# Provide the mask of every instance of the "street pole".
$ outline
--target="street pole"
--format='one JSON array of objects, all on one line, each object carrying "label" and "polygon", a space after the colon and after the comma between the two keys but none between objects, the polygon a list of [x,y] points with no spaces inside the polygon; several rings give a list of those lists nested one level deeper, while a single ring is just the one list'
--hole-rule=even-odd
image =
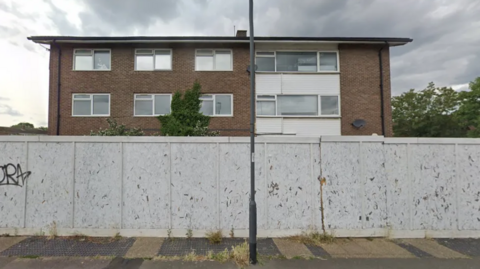
[{"label": "street pole", "polygon": [[255,63],[254,36],[253,13],[253,0],[249,0],[249,14],[250,36],[249,38],[250,42],[250,90],[250,96],[251,100],[250,105],[250,132],[251,164],[251,184],[249,210],[249,241],[250,263],[255,265],[257,262],[257,242],[256,238],[257,234],[257,222],[256,217],[257,217],[255,197],[255,127],[255,70],[256,72]]}]

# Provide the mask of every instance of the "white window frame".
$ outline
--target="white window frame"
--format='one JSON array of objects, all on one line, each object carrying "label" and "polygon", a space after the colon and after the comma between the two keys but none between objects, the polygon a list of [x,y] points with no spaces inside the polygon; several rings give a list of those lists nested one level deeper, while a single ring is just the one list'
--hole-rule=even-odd
[{"label": "white window frame", "polygon": [[[256,105],[255,111],[256,117],[263,118],[341,118],[341,102],[340,95],[335,95],[329,94],[325,95],[317,94],[259,94],[256,96],[255,107]],[[318,115],[278,115],[278,96],[317,96],[318,108]],[[321,97],[338,97],[338,115],[321,115]],[[258,115],[257,104],[258,101],[268,101],[275,102],[275,111],[276,115]],[[273,96],[275,99],[263,99],[258,96]]]},{"label": "white window frame", "polygon": [[[202,72],[228,72],[233,71],[233,50],[231,49],[224,49],[218,48],[216,49],[206,48],[195,49],[195,71]],[[211,70],[198,70],[197,65],[197,56],[200,55],[208,55],[206,54],[198,54],[199,49],[200,50],[212,50],[213,52],[213,69]],[[231,60],[230,63],[230,68],[227,70],[216,70],[215,63],[216,51],[229,51],[230,53]]]},{"label": "white window frame", "polygon": [[[324,51],[318,51],[317,54],[317,72],[320,73],[340,73],[340,67],[339,52],[338,50],[334,50],[330,51],[326,50]],[[336,53],[337,66],[337,70],[336,71],[326,70],[320,70],[320,54],[323,53],[331,53],[334,52]]]},{"label": "white window frame", "polygon": [[[172,71],[173,69],[173,50],[169,48],[137,48],[136,50],[135,48],[134,63],[134,71],[138,71],[142,72],[145,71],[149,72],[154,71]],[[168,69],[155,69],[155,51],[161,51],[159,50],[168,51],[170,52],[170,68]],[[137,55],[152,55],[153,59],[153,69],[149,70],[137,70]],[[148,53],[138,53],[138,50],[151,50],[152,52],[152,54]]]},{"label": "white window frame", "polygon": [[318,110],[320,114],[321,114],[321,97],[337,97],[338,103],[338,115],[321,115],[323,117],[341,117],[341,102],[340,95],[333,95],[329,94],[327,95],[318,95],[318,102],[319,110]]},{"label": "white window frame", "polygon": [[[201,102],[202,101],[207,99],[202,99],[203,96],[209,95],[213,97],[212,99],[208,99],[213,101],[213,115],[207,115],[205,116],[214,117],[233,117],[234,111],[234,105],[233,98],[233,94],[221,93],[215,94],[205,93],[201,95],[200,98]],[[217,95],[227,95],[231,96],[231,113],[229,114],[228,115],[224,114],[217,115],[215,110],[216,98]]]},{"label": "white window frame", "polygon": [[[112,54],[111,49],[107,48],[97,48],[93,49],[89,48],[75,48],[73,51],[73,59],[72,64],[73,62],[72,71],[82,72],[84,71],[88,72],[95,71],[93,72],[102,71],[111,71],[112,69],[112,63],[111,65],[112,59]],[[77,70],[75,69],[76,53],[77,50],[89,50],[91,51],[92,63],[92,69],[90,70]],[[109,64],[110,68],[108,69],[94,69],[95,62],[94,55],[95,51],[108,51],[110,55],[110,60]]]},{"label": "white window frame", "polygon": [[[287,73],[298,74],[331,73],[340,73],[339,51],[337,50],[323,50],[319,51],[303,50],[258,50],[255,54],[255,63],[257,57],[273,57],[275,65],[274,64],[275,70],[273,71],[257,71],[255,72],[262,73]],[[276,58],[277,56],[277,52],[313,52],[317,53],[317,72],[311,72],[291,71],[277,71],[277,63]],[[329,53],[333,52],[336,53],[337,59],[337,70],[335,71],[324,70],[320,70],[320,53]],[[257,55],[258,52],[273,52],[274,54],[273,56]]]},{"label": "white window frame", "polygon": [[[171,112],[171,106],[172,98],[172,94],[167,94],[161,93],[163,94],[141,93],[137,93],[139,94],[134,94],[134,105],[133,116],[136,117],[154,117],[163,115],[167,115],[165,114],[155,114],[155,96],[169,96],[170,98],[170,114]],[[141,98],[137,100],[151,100],[152,102],[152,110],[153,114],[151,115],[137,115],[135,114],[136,108],[135,110],[137,98],[138,95],[150,95],[150,98]]]},{"label": "white window frame", "polygon": [[[72,117],[109,117],[111,112],[111,94],[109,93],[73,93],[72,96],[72,114],[71,112]],[[93,96],[98,96],[100,95],[104,95],[108,96],[109,100],[108,110],[108,114],[93,114]],[[89,115],[74,115],[74,101],[77,100],[89,100],[91,103],[91,114]],[[81,98],[75,99],[75,95],[89,95],[89,98]]]},{"label": "white window frame", "polygon": [[[277,117],[277,95],[265,94],[261,94],[263,95],[257,95],[255,105],[255,112],[258,116],[259,117]],[[258,101],[263,102],[274,102],[275,106],[275,115],[258,115],[257,103]],[[269,96],[274,98],[261,98],[264,96]]]}]

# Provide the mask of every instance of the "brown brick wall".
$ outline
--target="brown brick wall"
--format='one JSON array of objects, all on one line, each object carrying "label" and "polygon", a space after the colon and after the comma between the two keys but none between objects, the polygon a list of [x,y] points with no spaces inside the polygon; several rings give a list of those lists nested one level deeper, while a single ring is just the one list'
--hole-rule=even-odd
[{"label": "brown brick wall", "polygon": [[[343,44],[339,45],[341,98],[341,117],[342,115],[341,129],[342,135],[370,135],[374,133],[382,136],[381,115],[380,80],[380,73],[378,52],[384,45]],[[384,89],[384,108],[386,136],[392,136],[392,127],[390,98],[391,94],[390,83],[390,70],[389,49],[385,48],[382,53],[383,61]],[[356,119],[364,119],[366,122],[366,126],[360,129],[355,128],[350,124]]]},{"label": "brown brick wall", "polygon": [[[162,46],[142,45],[130,45],[94,44],[96,45],[80,46],[62,45],[61,80],[61,101],[60,135],[87,135],[92,130],[98,130],[107,126],[105,117],[72,117],[72,93],[111,93],[110,116],[129,127],[139,127],[150,131],[146,133],[159,132],[160,125],[158,120],[154,117],[133,117],[134,93],[171,93],[190,88],[196,80],[202,85],[202,93],[228,93],[233,94],[234,117],[211,117],[209,129],[219,130],[224,136],[248,135],[249,131],[249,97],[249,77],[245,70],[249,62],[249,54],[248,45],[228,45],[233,51],[233,71],[207,71],[201,72],[195,71],[195,49],[204,47],[213,48],[222,48],[218,45],[170,45],[166,44]],[[134,71],[134,48],[168,47],[173,48],[172,71]],[[72,71],[73,63],[73,49],[82,47],[95,48],[111,48],[111,71]],[[56,126],[57,90],[56,77],[58,50],[54,48],[51,50],[50,73],[49,120],[50,135],[56,134]]]},{"label": "brown brick wall", "polygon": [[[110,116],[129,127],[140,127],[150,133],[159,131],[160,125],[155,117],[133,117],[134,93],[171,93],[191,87],[196,80],[201,84],[203,93],[233,93],[234,110],[233,117],[211,117],[210,129],[220,129],[223,136],[249,135],[249,77],[245,71],[249,61],[248,44],[228,44],[222,46],[233,50],[233,71],[195,71],[195,48],[223,48],[217,44],[164,44],[160,45],[142,44],[135,45],[115,44],[97,44],[93,45],[62,45],[60,111],[60,135],[88,135],[91,130],[107,127],[105,117],[72,117],[72,93],[111,93]],[[339,44],[342,122],[341,127],[342,135],[370,135],[374,133],[382,135],[380,111],[380,89],[378,51],[382,45],[365,45]],[[173,48],[173,71],[134,71],[134,48],[160,47]],[[111,48],[111,71],[72,71],[73,61],[73,48]],[[49,128],[49,135],[56,135],[57,93],[57,64],[58,50],[52,45],[50,60]],[[387,47],[383,52],[384,74],[384,99],[387,136],[392,136],[390,97],[390,74],[389,51]],[[364,119],[367,123],[364,128],[357,130],[350,124],[356,119]]]}]

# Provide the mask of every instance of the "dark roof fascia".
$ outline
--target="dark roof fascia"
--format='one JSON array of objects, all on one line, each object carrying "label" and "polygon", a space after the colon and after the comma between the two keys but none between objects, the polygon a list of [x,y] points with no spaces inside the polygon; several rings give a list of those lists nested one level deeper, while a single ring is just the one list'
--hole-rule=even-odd
[{"label": "dark roof fascia", "polygon": [[[193,43],[198,42],[214,42],[237,43],[245,43],[249,41],[249,37],[215,36],[96,36],[92,37],[82,36],[33,36],[26,38],[36,43],[49,44],[54,41],[60,43],[128,43],[151,42],[189,42]],[[279,42],[330,43],[388,43],[392,45],[402,45],[414,41],[409,38],[383,37],[263,37],[259,36],[254,38],[257,43]]]}]

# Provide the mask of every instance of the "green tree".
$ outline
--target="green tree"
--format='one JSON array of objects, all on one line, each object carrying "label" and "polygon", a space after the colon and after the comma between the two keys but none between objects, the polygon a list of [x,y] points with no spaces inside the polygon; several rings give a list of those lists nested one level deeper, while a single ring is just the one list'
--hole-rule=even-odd
[{"label": "green tree", "polygon": [[117,124],[116,120],[108,118],[107,120],[106,120],[109,126],[106,130],[101,128],[98,132],[91,131],[90,135],[93,136],[143,136],[144,132],[139,128],[132,128],[127,130],[127,128],[122,124]]},{"label": "green tree", "polygon": [[480,137],[480,76],[473,81],[469,85],[470,91],[459,92],[460,105],[455,115],[457,117],[460,124],[463,128],[467,130],[467,137]]},{"label": "green tree", "polygon": [[426,89],[417,92],[413,89],[398,96],[392,98],[392,105],[393,109],[392,114],[394,135],[400,137],[464,137],[466,132],[459,123],[454,113],[458,107],[459,103],[458,93],[451,88],[442,87],[442,88],[435,87],[434,83],[429,83]]},{"label": "green tree", "polygon": [[200,112],[201,102],[200,98],[201,94],[201,85],[195,81],[191,89],[187,89],[183,95],[180,91],[175,92],[172,98],[171,107],[171,113],[163,116],[158,116],[161,126],[160,130],[162,135],[167,136],[215,136],[219,133],[210,131],[208,129],[210,118],[211,117],[204,115]]},{"label": "green tree", "polygon": [[19,123],[11,126],[12,128],[27,129],[33,129],[35,128],[33,124],[26,122],[21,122]]}]

